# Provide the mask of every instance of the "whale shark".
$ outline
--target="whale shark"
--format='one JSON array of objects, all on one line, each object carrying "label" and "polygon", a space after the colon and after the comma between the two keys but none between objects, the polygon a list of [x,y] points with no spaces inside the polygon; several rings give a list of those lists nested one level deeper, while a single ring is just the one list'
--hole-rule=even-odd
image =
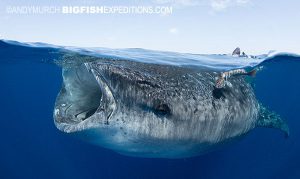
[{"label": "whale shark", "polygon": [[[252,85],[247,81],[246,76],[254,74],[252,71],[238,70],[226,72],[208,67],[179,66],[163,64],[154,64],[122,59],[109,59],[77,55],[71,58],[82,59],[88,59],[71,67],[63,66],[62,71],[63,84],[55,102],[54,113],[54,121],[57,128],[64,132],[105,148],[111,149],[121,154],[139,157],[162,158],[180,158],[197,156],[215,149],[223,145],[239,139],[257,127],[275,128],[281,130],[287,137],[289,133],[288,126],[280,116],[263,106],[256,98]],[[220,77],[223,84],[216,86],[216,82],[220,81]]]}]

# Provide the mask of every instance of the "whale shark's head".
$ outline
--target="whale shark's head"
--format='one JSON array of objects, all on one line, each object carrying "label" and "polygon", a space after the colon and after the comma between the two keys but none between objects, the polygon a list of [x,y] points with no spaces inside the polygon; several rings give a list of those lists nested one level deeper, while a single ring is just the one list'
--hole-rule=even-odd
[{"label": "whale shark's head", "polygon": [[[185,150],[191,142],[196,145],[200,141],[207,143],[215,143],[223,139],[238,135],[252,128],[257,114],[257,107],[254,95],[248,85],[240,78],[232,78],[231,87],[220,89],[214,88],[215,80],[218,74],[208,70],[168,65],[151,64],[117,60],[98,60],[92,62],[84,63],[78,66],[70,68],[63,68],[63,86],[56,100],[54,116],[56,126],[61,130],[68,133],[78,133],[86,131],[91,131],[102,134],[91,138],[90,141],[103,144],[115,149],[117,145],[123,146],[116,148],[137,152],[140,148],[155,151],[166,145],[166,150],[171,146],[184,146]],[[153,146],[158,147],[153,150]]]},{"label": "whale shark's head", "polygon": [[[205,104],[211,97],[206,91],[213,91],[214,77],[210,74],[197,73],[192,69],[181,68],[173,66],[146,64],[132,62],[114,61],[108,64],[104,62],[95,62],[85,63],[79,66],[63,69],[63,79],[64,83],[56,102],[55,119],[56,125],[64,127],[64,131],[69,132],[77,130],[82,130],[86,127],[92,126],[74,127],[93,116],[97,116],[97,119],[92,120],[101,124],[109,125],[120,120],[124,122],[131,120],[143,121],[145,119],[161,122],[163,120],[173,120],[184,121],[193,118],[195,114],[200,113]],[[220,98],[217,94],[216,98]]]}]

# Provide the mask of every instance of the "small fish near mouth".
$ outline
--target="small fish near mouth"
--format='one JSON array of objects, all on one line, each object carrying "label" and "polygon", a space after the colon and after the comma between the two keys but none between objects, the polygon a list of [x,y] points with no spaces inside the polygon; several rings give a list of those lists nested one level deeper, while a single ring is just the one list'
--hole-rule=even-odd
[{"label": "small fish near mouth", "polygon": [[235,76],[248,76],[255,77],[256,73],[257,73],[257,69],[252,70],[248,72],[244,69],[235,69],[233,70],[232,70],[224,72],[221,73],[220,78],[219,76],[217,80],[216,81],[216,85],[215,83],[216,88],[223,88],[225,86],[226,82],[230,77]]}]

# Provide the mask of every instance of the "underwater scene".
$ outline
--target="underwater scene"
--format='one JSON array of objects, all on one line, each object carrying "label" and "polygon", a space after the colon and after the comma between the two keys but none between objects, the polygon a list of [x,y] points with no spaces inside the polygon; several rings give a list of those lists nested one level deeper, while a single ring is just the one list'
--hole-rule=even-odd
[{"label": "underwater scene", "polygon": [[299,78],[300,56],[296,54],[272,51],[258,56],[247,55],[238,49],[229,54],[196,54],[158,51],[136,48],[120,49],[98,48],[85,48],[53,45],[42,43],[23,43],[15,41],[1,40],[0,45],[1,119],[0,178],[7,178],[296,178],[300,178],[300,125],[298,112],[300,111],[300,82]]}]

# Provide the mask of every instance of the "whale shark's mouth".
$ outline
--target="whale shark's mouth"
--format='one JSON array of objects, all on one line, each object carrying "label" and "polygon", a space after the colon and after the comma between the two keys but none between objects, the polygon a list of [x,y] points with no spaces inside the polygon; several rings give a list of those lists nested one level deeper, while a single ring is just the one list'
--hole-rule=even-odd
[{"label": "whale shark's mouth", "polygon": [[63,69],[63,85],[61,90],[56,100],[54,115],[55,123],[58,128],[66,132],[70,132],[74,131],[79,130],[78,127],[82,130],[83,128],[78,126],[79,125],[96,113],[104,112],[103,104],[107,101],[105,99],[107,95],[102,91],[105,84],[99,82],[99,78],[83,64],[80,67]]}]

